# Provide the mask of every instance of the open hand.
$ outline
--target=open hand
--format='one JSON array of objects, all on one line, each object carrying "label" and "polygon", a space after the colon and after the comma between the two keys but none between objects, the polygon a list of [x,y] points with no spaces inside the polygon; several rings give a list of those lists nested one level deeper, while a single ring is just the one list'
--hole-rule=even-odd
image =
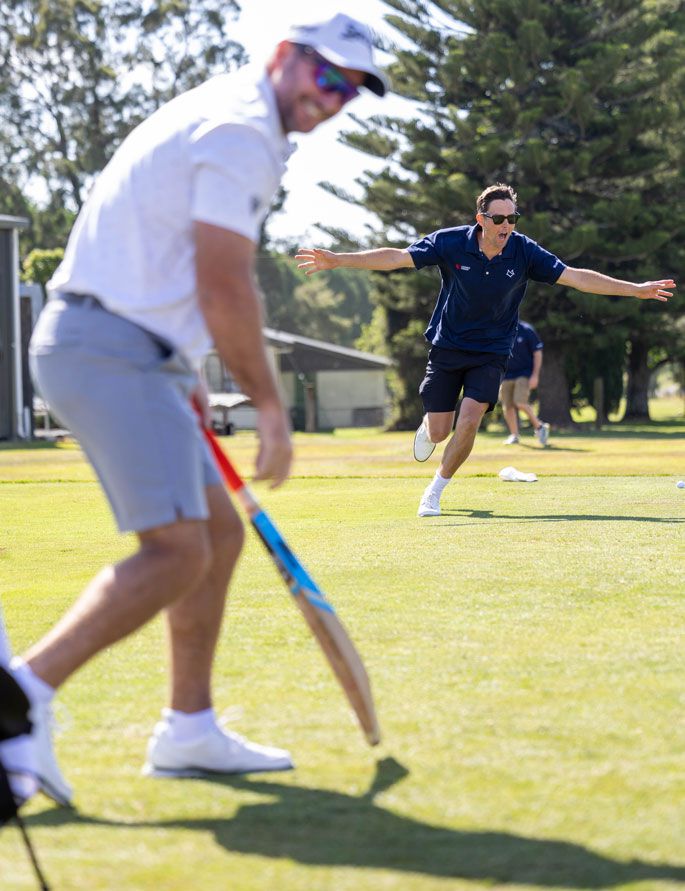
[{"label": "open hand", "polygon": [[664,302],[672,295],[672,289],[676,287],[675,281],[671,279],[646,282],[637,286],[636,297],[643,300],[652,299]]},{"label": "open hand", "polygon": [[331,251],[317,248],[309,249],[298,249],[295,259],[303,262],[298,263],[298,268],[303,269],[308,276],[320,271],[336,268],[336,254]]}]

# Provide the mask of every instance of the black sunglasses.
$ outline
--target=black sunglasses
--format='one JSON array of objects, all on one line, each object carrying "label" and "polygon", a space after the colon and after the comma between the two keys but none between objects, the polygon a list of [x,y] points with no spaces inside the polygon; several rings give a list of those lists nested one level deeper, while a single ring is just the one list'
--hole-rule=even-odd
[{"label": "black sunglasses", "polygon": [[516,225],[517,221],[521,214],[517,212],[508,215],[500,214],[492,214],[483,211],[482,215],[491,219],[495,225],[501,225],[506,220],[511,225]]}]

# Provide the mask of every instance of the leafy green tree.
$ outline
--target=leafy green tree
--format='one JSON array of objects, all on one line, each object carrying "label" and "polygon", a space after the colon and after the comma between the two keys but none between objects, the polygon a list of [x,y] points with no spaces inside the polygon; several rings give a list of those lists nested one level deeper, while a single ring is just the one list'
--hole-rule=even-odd
[{"label": "leafy green tree", "polygon": [[352,347],[362,331],[362,327],[370,321],[372,310],[369,294],[370,288],[368,277],[361,271],[342,269],[334,270],[324,275],[308,278],[298,269],[292,256],[262,251],[257,262],[257,278],[264,297],[267,324],[277,329]]},{"label": "leafy green tree", "polygon": [[33,246],[51,247],[64,236],[64,224],[82,205],[93,175],[100,171],[126,134],[163,102],[219,70],[228,70],[246,60],[242,47],[230,38],[227,22],[240,8],[235,0],[165,0],[156,4],[143,0],[0,0],[0,171],[0,212],[10,212],[25,203],[24,209],[35,222],[34,206],[20,196],[37,193],[44,214],[50,214],[51,221],[36,222],[37,229],[49,239],[41,244],[33,232]]},{"label": "leafy green tree", "polygon": [[27,255],[23,262],[22,279],[27,282],[37,283],[45,287],[62,260],[64,255],[64,251],[61,247],[54,249],[34,249]]},{"label": "leafy green tree", "polygon": [[[684,6],[679,0],[464,0],[384,0],[394,12],[386,18],[413,46],[399,51],[390,72],[396,91],[417,103],[417,115],[409,121],[380,115],[357,123],[359,131],[346,136],[347,143],[388,162],[382,173],[363,175],[364,204],[382,223],[375,242],[403,246],[432,229],[472,222],[476,195],[492,181],[510,182],[518,191],[523,216],[519,228],[572,265],[597,269],[617,277],[642,280],[676,273],[682,266],[682,247],[672,237],[685,229],[682,122],[685,79]],[[615,342],[626,342],[633,328],[658,338],[651,316],[669,326],[663,307],[579,294],[571,290],[531,284],[522,312],[546,340],[546,359],[540,389],[541,415],[559,426],[570,423],[571,390],[578,382],[567,377],[593,349],[598,369],[606,361],[617,363]],[[390,353],[398,362],[399,386],[395,393],[395,426],[413,427],[422,413],[416,392],[422,371],[416,344],[417,329],[425,327],[437,292],[434,278],[404,272],[376,278],[374,298],[383,311],[374,323],[384,325]],[[612,328],[611,350],[603,354],[598,334]],[[672,320],[683,313],[682,297],[668,303]]]}]

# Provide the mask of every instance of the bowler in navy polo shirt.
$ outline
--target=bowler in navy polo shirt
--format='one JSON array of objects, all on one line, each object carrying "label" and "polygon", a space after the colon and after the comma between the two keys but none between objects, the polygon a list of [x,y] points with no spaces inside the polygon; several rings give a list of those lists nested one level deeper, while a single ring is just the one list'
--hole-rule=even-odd
[{"label": "bowler in navy polo shirt", "polygon": [[[436,230],[404,249],[386,247],[360,252],[339,253],[315,248],[300,249],[296,256],[307,275],[339,267],[387,271],[438,266],[443,281],[425,336],[431,345],[425,376],[419,388],[425,414],[414,440],[414,456],[418,461],[428,460],[437,443],[449,438],[438,470],[422,496],[418,511],[420,517],[439,516],[441,493],[471,452],[483,415],[494,407],[518,326],[518,311],[529,280],[576,288],[582,292],[666,301],[676,283],[671,279],[639,283],[618,280],[591,270],[570,267],[529,238],[515,231],[519,216],[516,193],[511,186],[499,182],[486,188],[476,199],[476,225]],[[456,409],[460,394],[463,398],[452,435]]]}]

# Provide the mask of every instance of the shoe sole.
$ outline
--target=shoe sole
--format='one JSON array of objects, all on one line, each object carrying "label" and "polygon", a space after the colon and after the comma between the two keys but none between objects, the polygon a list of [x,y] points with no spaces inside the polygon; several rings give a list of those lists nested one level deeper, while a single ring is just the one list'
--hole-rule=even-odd
[{"label": "shoe sole", "polygon": [[428,460],[432,455],[437,445],[433,444],[433,448],[423,457],[419,457],[416,452],[415,448],[413,454],[415,460],[422,463]]},{"label": "shoe sole", "polygon": [[423,512],[419,512],[418,511],[417,516],[421,518],[426,517],[436,517],[441,515],[441,512],[429,511],[425,511]]},{"label": "shoe sole", "polygon": [[437,444],[431,443],[432,447],[428,453],[423,457],[419,457],[417,454],[417,448],[416,439],[418,434],[418,430],[415,435],[413,447],[413,456],[415,460],[421,463],[425,462],[430,458],[433,453],[435,449]]}]

